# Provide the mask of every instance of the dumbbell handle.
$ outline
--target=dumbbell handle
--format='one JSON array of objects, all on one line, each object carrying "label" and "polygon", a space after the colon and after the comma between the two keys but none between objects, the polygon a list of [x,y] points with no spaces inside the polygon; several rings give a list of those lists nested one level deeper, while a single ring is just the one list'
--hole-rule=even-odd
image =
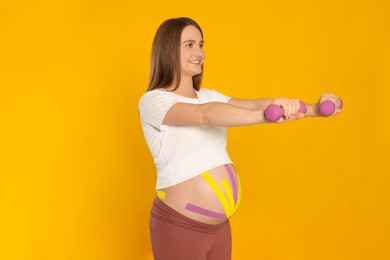
[{"label": "dumbbell handle", "polygon": [[[328,116],[332,115],[335,111],[336,107],[335,103],[329,100],[326,100],[320,104],[320,111],[324,116]],[[340,109],[342,108],[343,104],[342,100],[340,98]]]},{"label": "dumbbell handle", "polygon": [[[265,113],[266,120],[267,119],[274,122],[279,120],[284,114],[284,109],[280,106],[274,104],[270,104],[266,109],[264,113]],[[299,112],[306,113],[307,110],[306,105],[304,102],[300,101],[300,105]]]}]

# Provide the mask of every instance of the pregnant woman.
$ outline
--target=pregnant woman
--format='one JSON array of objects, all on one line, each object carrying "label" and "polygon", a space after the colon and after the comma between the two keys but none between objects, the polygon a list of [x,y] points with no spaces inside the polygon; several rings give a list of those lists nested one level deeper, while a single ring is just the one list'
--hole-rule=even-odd
[{"label": "pregnant woman", "polygon": [[[152,207],[150,219],[150,232],[154,258],[158,260],[231,260],[231,233],[229,219],[237,210],[241,199],[241,184],[239,176],[226,150],[227,134],[226,127],[241,126],[274,122],[281,123],[307,116],[322,116],[320,106],[325,102],[333,104],[334,109],[326,115],[334,115],[341,112],[341,100],[333,94],[323,94],[317,104],[308,104],[303,110],[299,100],[283,98],[269,99],[263,98],[250,100],[228,97],[217,91],[201,87],[205,54],[203,48],[203,32],[196,22],[188,18],[177,18],[167,20],[161,24],[156,33],[152,46],[150,79],[147,91],[139,100],[139,110],[143,132],[157,169],[156,197]],[[280,118],[265,117],[265,112],[271,105],[282,111]]]}]

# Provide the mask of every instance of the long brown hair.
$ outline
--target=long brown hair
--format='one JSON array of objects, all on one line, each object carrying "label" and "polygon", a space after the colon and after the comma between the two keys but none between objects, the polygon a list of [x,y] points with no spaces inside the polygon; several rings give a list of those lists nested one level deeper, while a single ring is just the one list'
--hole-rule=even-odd
[{"label": "long brown hair", "polygon": [[[175,85],[173,90],[177,89],[180,83],[180,77],[181,67],[180,58],[181,38],[182,32],[186,26],[193,25],[200,31],[203,39],[203,33],[199,25],[192,19],[184,17],[169,19],[163,22],[158,29],[155,35],[152,47],[150,72],[149,85],[147,91],[149,91],[158,88],[167,88],[171,86],[175,80]],[[202,81],[203,73],[203,63],[202,65],[202,71],[200,74],[193,76],[193,86],[195,90],[199,90]]]}]

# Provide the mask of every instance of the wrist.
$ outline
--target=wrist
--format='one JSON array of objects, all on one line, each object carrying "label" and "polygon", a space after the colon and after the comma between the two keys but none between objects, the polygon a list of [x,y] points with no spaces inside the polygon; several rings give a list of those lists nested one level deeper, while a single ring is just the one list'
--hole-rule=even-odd
[{"label": "wrist", "polygon": [[316,117],[320,116],[319,109],[319,107],[317,103],[313,104],[307,104],[307,112],[305,113],[305,117]]}]

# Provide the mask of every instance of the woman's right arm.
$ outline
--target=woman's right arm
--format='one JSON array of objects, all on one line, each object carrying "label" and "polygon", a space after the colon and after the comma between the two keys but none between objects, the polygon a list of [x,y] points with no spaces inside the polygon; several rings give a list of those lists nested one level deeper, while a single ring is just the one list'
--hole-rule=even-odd
[{"label": "woman's right arm", "polygon": [[250,125],[264,123],[267,121],[264,117],[264,111],[239,107],[227,103],[217,102],[209,102],[211,103],[199,104],[176,103],[169,109],[164,118],[163,124],[168,125],[198,125],[221,126],[225,127]]},{"label": "woman's right arm", "polygon": [[[255,107],[251,108],[238,106],[235,104],[219,102],[211,102],[209,103],[199,104],[177,103],[170,108],[163,119],[163,124],[168,125],[203,125],[229,127],[236,126],[242,126],[266,123],[271,123],[271,121],[267,120],[264,115],[264,111],[266,107]],[[298,113],[299,107],[299,101],[294,99],[280,98],[268,99],[266,103],[275,104],[284,108],[285,112],[285,116],[278,120],[277,123],[281,123],[300,118],[304,116],[302,113]]]}]

